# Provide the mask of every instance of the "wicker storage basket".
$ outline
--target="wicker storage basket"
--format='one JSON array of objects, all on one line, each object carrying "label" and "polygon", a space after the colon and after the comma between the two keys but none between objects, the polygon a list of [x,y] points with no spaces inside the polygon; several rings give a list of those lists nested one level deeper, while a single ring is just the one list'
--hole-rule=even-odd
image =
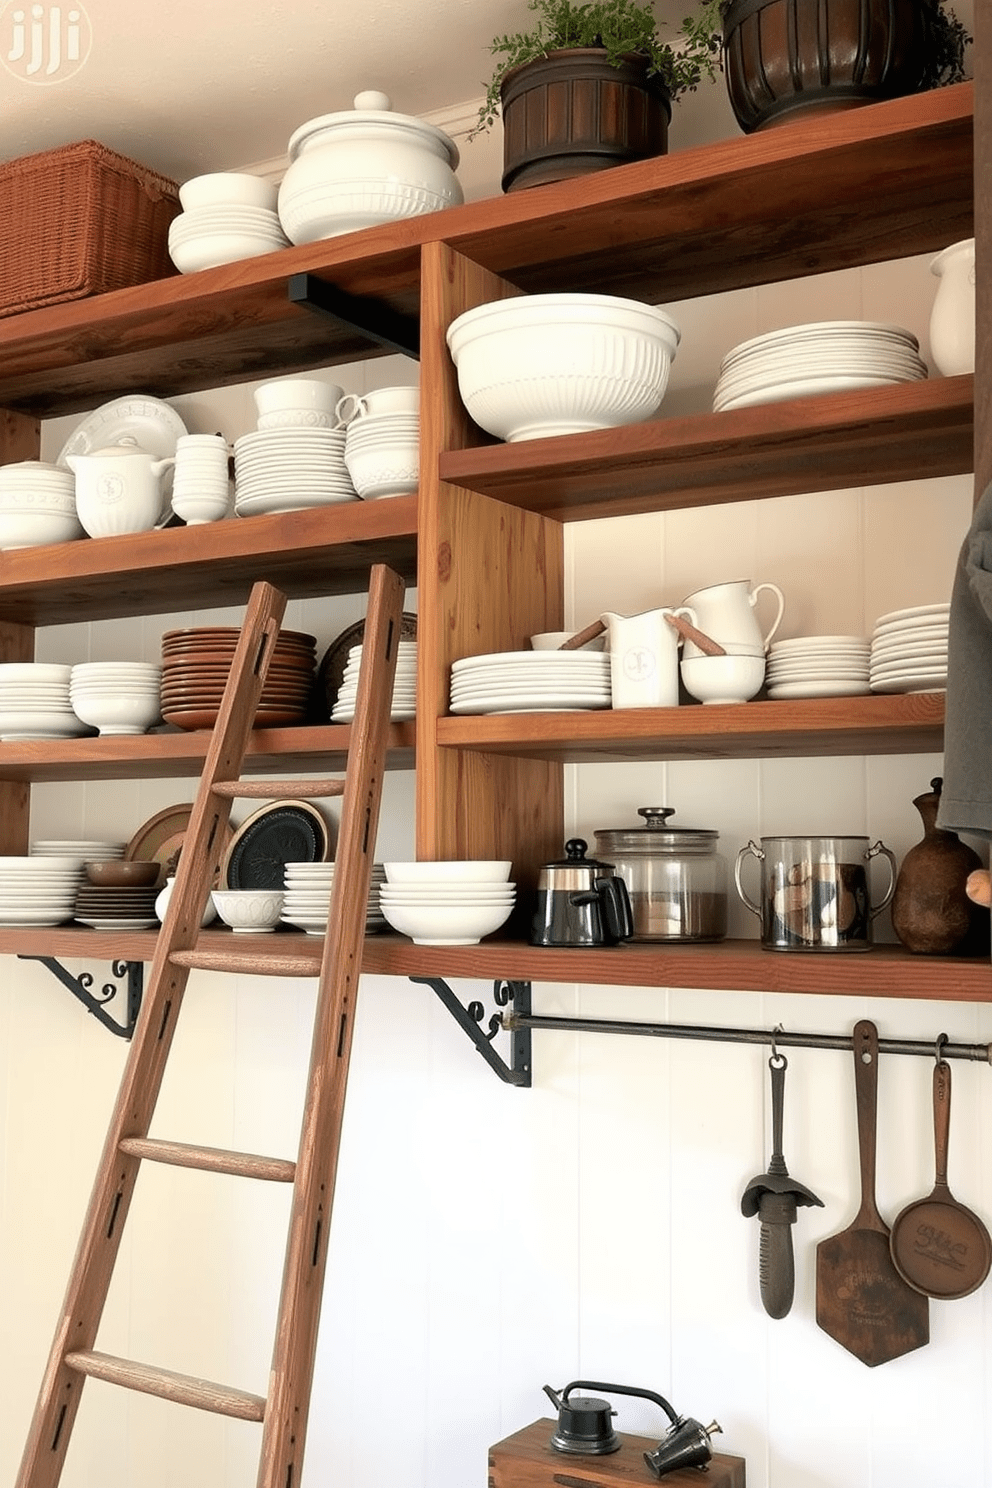
[{"label": "wicker storage basket", "polygon": [[176,184],[90,139],[0,164],[0,316],[85,297],[163,277],[176,272],[168,254],[168,229],[180,209]]}]

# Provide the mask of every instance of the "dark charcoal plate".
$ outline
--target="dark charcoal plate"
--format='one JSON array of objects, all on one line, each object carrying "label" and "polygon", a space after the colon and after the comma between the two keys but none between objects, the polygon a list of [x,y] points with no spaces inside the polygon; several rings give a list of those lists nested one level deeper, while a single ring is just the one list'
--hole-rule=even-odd
[{"label": "dark charcoal plate", "polygon": [[281,801],[264,806],[247,819],[235,833],[221,867],[221,885],[228,889],[282,889],[284,885],[284,869],[287,862],[315,862],[327,860],[330,842],[328,825],[319,811],[305,801]]}]

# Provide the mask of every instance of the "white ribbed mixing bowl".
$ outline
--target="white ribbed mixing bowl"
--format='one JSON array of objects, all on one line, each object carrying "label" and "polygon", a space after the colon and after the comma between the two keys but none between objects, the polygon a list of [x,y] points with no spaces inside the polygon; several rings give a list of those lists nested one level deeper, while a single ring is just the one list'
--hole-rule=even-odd
[{"label": "white ribbed mixing bowl", "polygon": [[448,346],[456,366],[460,396],[478,426],[509,442],[573,433],[643,421],[655,414],[663,399],[680,336],[678,327],[663,310],[631,300],[598,294],[564,293],[523,296],[483,304],[457,317],[447,331]]}]

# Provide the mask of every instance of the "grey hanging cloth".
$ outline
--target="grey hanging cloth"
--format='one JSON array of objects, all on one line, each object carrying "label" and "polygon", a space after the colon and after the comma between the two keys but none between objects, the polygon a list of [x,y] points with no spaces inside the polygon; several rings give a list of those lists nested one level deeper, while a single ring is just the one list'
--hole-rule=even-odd
[{"label": "grey hanging cloth", "polygon": [[992,484],[988,485],[976,509],[958,561],[951,597],[943,779],[938,826],[992,839]]}]

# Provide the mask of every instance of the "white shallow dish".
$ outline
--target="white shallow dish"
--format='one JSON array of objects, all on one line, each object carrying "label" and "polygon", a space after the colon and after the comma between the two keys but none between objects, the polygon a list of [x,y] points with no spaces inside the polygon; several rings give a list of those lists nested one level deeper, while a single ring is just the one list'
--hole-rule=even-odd
[{"label": "white shallow dish", "polygon": [[784,700],[821,697],[866,695],[871,691],[868,680],[860,681],[815,681],[784,683],[768,688],[768,698],[775,700]]}]

